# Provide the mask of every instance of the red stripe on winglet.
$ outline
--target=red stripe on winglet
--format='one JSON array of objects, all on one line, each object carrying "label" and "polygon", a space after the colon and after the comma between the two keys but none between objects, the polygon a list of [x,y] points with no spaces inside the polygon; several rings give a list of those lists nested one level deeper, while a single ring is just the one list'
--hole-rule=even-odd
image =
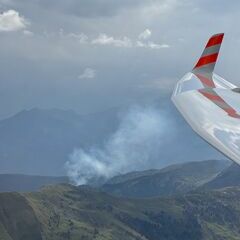
[{"label": "red stripe on winglet", "polygon": [[203,85],[207,85],[209,87],[214,88],[215,86],[215,85],[212,79],[209,79],[199,74],[197,74],[195,75],[199,78]]},{"label": "red stripe on winglet", "polygon": [[236,118],[240,118],[240,116],[236,111],[236,110],[230,107],[226,108],[223,108],[224,111],[228,113],[229,116]]},{"label": "red stripe on winglet", "polygon": [[[220,96],[211,94],[211,93],[204,92],[203,90],[198,90],[201,94],[207,98],[212,101],[216,104],[214,101],[218,101],[224,103],[226,103]],[[240,115],[235,111],[237,110],[235,110],[229,106],[230,107],[219,107],[222,109],[230,116],[234,118],[236,118],[240,119]]]},{"label": "red stripe on winglet", "polygon": [[237,113],[233,108],[224,108],[224,112],[225,110],[227,112],[229,116],[236,118],[240,118],[240,115],[238,114]]},{"label": "red stripe on winglet", "polygon": [[211,94],[207,92],[205,92],[201,90],[199,90],[200,93],[209,99],[213,101],[225,102],[220,96]]},{"label": "red stripe on winglet", "polygon": [[235,112],[236,113],[228,113],[229,116],[236,118],[240,118],[240,115]]},{"label": "red stripe on winglet", "polygon": [[215,54],[208,55],[200,58],[195,67],[194,68],[202,67],[203,66],[211,63],[215,63],[217,59],[218,55],[218,53],[213,53]]},{"label": "red stripe on winglet", "polygon": [[210,38],[206,46],[206,48],[209,47],[216,45],[221,44],[224,36],[224,34],[220,34],[216,35]]}]

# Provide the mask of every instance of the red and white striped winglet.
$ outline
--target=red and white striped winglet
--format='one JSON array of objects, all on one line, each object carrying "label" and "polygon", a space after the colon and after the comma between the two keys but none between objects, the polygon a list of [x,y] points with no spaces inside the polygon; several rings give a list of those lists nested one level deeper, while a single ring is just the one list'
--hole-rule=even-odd
[{"label": "red and white striped winglet", "polygon": [[193,69],[193,72],[195,72],[199,70],[204,69],[205,72],[212,73],[214,69],[218,56],[221,44],[223,40],[224,34],[222,33],[214,35],[209,39],[209,40],[200,58],[197,63]]}]

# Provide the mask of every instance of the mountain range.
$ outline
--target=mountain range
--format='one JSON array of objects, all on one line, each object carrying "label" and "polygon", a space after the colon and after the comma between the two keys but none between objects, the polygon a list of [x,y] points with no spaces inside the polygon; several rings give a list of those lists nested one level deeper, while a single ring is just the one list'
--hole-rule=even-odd
[{"label": "mountain range", "polygon": [[[117,109],[110,109],[106,112],[97,113],[83,116],[75,113],[74,111],[53,109],[49,110],[37,109],[25,110],[11,117],[0,121],[0,155],[1,173],[17,173],[35,175],[43,175],[60,176],[65,174],[64,164],[68,159],[69,155],[73,152],[74,148],[82,147],[86,147],[99,144],[117,127]],[[97,118],[97,124],[94,122]]]},{"label": "mountain range", "polygon": [[181,194],[189,192],[197,188],[213,181],[223,170],[228,169],[230,162],[225,160],[207,160],[209,161],[191,162],[185,163],[172,165],[158,170],[152,170],[137,172],[133,172],[114,177],[108,181],[102,186],[102,190],[110,193],[116,196],[127,197],[132,197],[136,198],[141,197],[147,197],[168,196],[176,194],[181,193]]},{"label": "mountain range", "polygon": [[[93,148],[101,148],[118,129],[122,121],[129,112],[130,106],[124,106],[109,109],[105,111],[85,115],[81,115],[71,110],[49,109],[42,109],[36,108],[28,110],[24,110],[6,119],[0,120],[0,174],[3,173],[7,174],[12,173],[47,176],[62,176],[66,174],[65,163],[69,160],[69,156],[73,153],[74,149],[83,149],[86,151]],[[142,109],[151,109],[156,112],[158,116],[164,116],[158,120],[160,129],[167,120],[168,129],[164,129],[160,140],[162,145],[158,143],[155,148],[158,154],[145,153],[155,158],[149,160],[149,166],[145,166],[145,169],[153,167],[157,168],[171,164],[176,163],[197,160],[222,158],[222,156],[212,149],[202,140],[195,135],[180,116],[173,106],[162,99],[157,99],[156,102],[147,104],[139,108],[139,111],[145,111]]]},{"label": "mountain range", "polygon": [[[98,188],[85,185],[76,187],[66,183],[54,184],[66,180],[65,178],[56,178],[15,175],[0,175],[1,182],[5,179],[6,187],[14,189],[16,182],[22,183],[22,187],[27,186],[29,191],[34,186],[33,192],[0,192],[0,239],[7,240],[74,240],[81,239],[88,240],[92,239],[135,240],[213,240],[217,239],[222,240],[228,239],[233,240],[240,239],[240,205],[239,201],[240,195],[240,166],[224,160],[207,160],[209,161],[193,162],[172,165],[164,168],[145,171],[132,172],[114,177]],[[46,185],[39,189],[40,185]],[[28,183],[33,182],[33,186]]]},{"label": "mountain range", "polygon": [[[95,183],[96,181],[90,181],[89,186],[94,187],[118,197],[139,198],[145,198],[169,196],[186,193],[199,188],[210,189],[214,189],[218,187],[233,186],[240,184],[240,177],[238,177],[240,172],[238,165],[231,165],[231,162],[226,160],[205,160],[207,161],[191,162],[171,165],[160,169],[154,169],[142,171],[129,172],[129,173],[118,175],[106,181]],[[40,190],[43,186],[62,183],[71,183],[67,177],[40,176],[17,174],[0,174],[0,192],[31,192]]]}]

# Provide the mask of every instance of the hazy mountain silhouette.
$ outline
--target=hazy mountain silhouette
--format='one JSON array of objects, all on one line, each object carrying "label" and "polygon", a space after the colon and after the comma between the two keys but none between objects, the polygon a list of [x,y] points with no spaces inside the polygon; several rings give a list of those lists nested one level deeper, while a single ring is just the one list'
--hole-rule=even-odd
[{"label": "hazy mountain silhouette", "polygon": [[[9,118],[0,121],[0,173],[17,173],[35,175],[60,176],[66,174],[64,165],[75,148],[82,148],[87,150],[93,147],[102,146],[114,132],[118,129],[121,119],[128,111],[128,106],[123,107],[114,108],[101,112],[85,115],[80,115],[70,110],[48,109],[38,109],[24,110]],[[185,122],[170,102],[160,98],[149,103],[145,103],[144,107],[152,106],[155,111],[159,111],[163,117],[162,121],[165,121],[164,133],[161,142],[161,148],[156,158],[148,162],[156,163],[153,167],[150,163],[148,168],[153,168],[165,166],[174,163],[206,159],[215,159],[222,158],[222,156],[196,135]],[[163,124],[160,121],[159,128]]]},{"label": "hazy mountain silhouette", "polygon": [[81,147],[88,147],[100,143],[116,128],[117,122],[117,109],[111,109],[106,112],[91,114],[83,116],[79,115],[72,111],[67,111],[55,109],[49,110],[37,109],[33,109],[28,111],[23,111],[7,119],[0,121],[0,155],[1,173],[19,173],[45,175],[61,175],[65,174],[64,165],[74,148]]}]

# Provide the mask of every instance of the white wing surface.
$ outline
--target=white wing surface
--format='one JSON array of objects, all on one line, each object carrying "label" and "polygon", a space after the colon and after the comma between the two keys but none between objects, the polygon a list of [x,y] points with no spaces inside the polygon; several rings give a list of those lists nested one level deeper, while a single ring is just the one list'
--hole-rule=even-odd
[{"label": "white wing surface", "polygon": [[240,89],[235,86],[214,73],[213,73],[224,34],[217,34],[210,38],[200,58],[192,71],[186,74],[176,85],[172,97],[173,102],[179,111],[195,132],[210,144],[228,157],[240,165]]}]

